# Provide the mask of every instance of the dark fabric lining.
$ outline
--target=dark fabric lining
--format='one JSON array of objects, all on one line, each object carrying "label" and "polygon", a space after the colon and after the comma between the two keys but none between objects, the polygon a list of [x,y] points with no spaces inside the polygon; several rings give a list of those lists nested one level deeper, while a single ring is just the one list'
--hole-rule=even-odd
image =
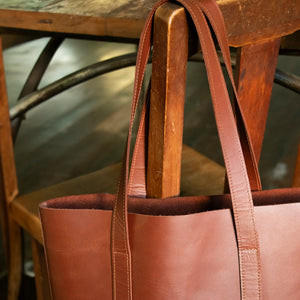
[{"label": "dark fabric lining", "polygon": [[[212,210],[231,208],[231,198],[229,193],[224,195],[208,196],[176,197],[161,199],[137,198],[129,197],[128,206],[128,211],[134,213],[150,215],[183,215]],[[40,207],[44,208],[59,209],[89,209],[112,210],[115,197],[115,195],[107,194],[90,194],[88,195],[78,195],[65,197],[49,200],[41,204]],[[292,203],[300,202],[300,188],[289,188],[285,189],[258,191],[252,193],[254,204],[256,206]]]}]

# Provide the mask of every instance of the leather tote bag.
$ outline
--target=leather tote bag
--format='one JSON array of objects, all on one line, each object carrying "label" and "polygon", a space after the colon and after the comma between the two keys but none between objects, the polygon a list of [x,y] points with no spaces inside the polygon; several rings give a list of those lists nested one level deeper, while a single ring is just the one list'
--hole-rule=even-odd
[{"label": "leather tote bag", "polygon": [[[165,199],[146,199],[144,191],[145,168],[141,153],[145,152],[143,142],[136,143],[129,177],[129,156],[132,125],[150,49],[153,14],[158,7],[168,1],[164,0],[156,4],[146,21],[139,46],[129,131],[118,189],[116,195],[98,194],[65,197],[46,201],[40,207],[46,255],[53,299],[154,299],[252,299],[300,299],[300,188],[261,191],[257,168],[244,121],[239,127],[240,137],[208,22],[208,19],[215,34],[224,57],[230,78],[233,82],[224,22],[218,6],[213,0],[178,0],[186,9],[194,22],[204,56],[216,121],[228,178],[230,194],[214,196],[176,197]],[[138,134],[142,141],[146,106],[144,105]],[[135,187],[142,184],[143,188],[138,191]]]}]

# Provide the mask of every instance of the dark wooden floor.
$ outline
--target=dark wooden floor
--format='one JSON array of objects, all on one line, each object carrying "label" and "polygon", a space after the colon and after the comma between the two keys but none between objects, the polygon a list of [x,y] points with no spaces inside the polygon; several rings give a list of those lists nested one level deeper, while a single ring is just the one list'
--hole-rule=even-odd
[{"label": "dark wooden floor", "polygon": [[[126,134],[132,90],[134,68],[127,68],[98,78],[67,91],[28,113],[20,132],[15,148],[18,177],[21,192],[27,192],[104,167],[121,160]],[[295,93],[274,85],[260,167],[263,185],[267,189],[277,187],[290,186],[300,133],[300,97]],[[188,79],[184,136],[184,142],[221,164],[222,158],[212,112],[205,72],[202,63],[190,63],[188,67]],[[55,56],[41,86],[87,64],[119,54],[135,51],[135,46],[86,41],[66,40]],[[10,105],[14,104],[22,85],[36,57],[47,39],[41,39],[6,50],[4,56]],[[277,66],[300,75],[300,57],[281,57]],[[0,254],[0,273],[4,274],[5,265],[2,248]],[[23,299],[34,299],[24,290]],[[0,289],[4,289],[3,279]]]}]

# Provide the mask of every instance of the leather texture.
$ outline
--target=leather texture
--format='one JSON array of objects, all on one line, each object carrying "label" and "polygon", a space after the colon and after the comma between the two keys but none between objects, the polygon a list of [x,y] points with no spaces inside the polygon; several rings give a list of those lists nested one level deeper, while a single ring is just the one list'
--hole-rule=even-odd
[{"label": "leather texture", "polygon": [[[205,62],[216,120],[230,188],[230,195],[162,199],[145,199],[143,193],[145,185],[145,144],[144,125],[146,118],[147,104],[144,105],[131,167],[131,175],[129,176],[129,159],[132,126],[139,98],[144,73],[150,51],[152,23],[155,10],[167,0],[156,3],[147,19],[141,36],[138,54],[129,131],[118,189],[116,196],[106,194],[73,196],[50,200],[41,205],[40,209],[50,281],[54,299],[300,299],[300,241],[299,237],[300,223],[300,189],[293,189],[250,192],[261,189],[258,171],[242,110],[238,109],[239,119],[238,130],[225,82],[207,20],[209,20],[219,42],[230,78],[233,84],[233,78],[224,22],[218,7],[213,0],[179,0],[190,15],[195,25]],[[141,197],[128,197],[139,193]]]},{"label": "leather texture", "polygon": [[[129,233],[132,256],[132,269],[133,299],[204,299],[240,299],[240,288],[236,240],[230,207],[231,203],[230,194],[221,196],[179,197],[161,200],[157,199],[129,198]],[[41,213],[53,299],[112,299],[112,279],[110,245],[110,229],[114,195],[91,195],[73,196],[51,200],[41,205]],[[261,263],[262,299],[279,300],[300,298],[300,277],[299,270],[300,258],[299,251],[300,207],[299,200],[300,188],[254,192],[255,211],[261,249]]]}]

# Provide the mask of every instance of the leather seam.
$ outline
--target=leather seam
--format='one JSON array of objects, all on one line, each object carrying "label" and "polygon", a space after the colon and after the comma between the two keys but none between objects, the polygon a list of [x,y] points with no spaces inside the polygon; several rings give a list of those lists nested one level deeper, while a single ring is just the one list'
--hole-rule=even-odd
[{"label": "leather seam", "polygon": [[[133,119],[139,99],[138,96],[139,96],[142,82],[140,78],[141,68],[143,73],[146,67],[146,63],[143,63],[142,67],[138,63],[136,73],[136,79],[134,85],[134,97],[131,114],[130,129],[128,136],[125,169],[126,177],[128,176],[128,152],[130,149],[130,140],[133,123]],[[128,297],[130,297],[130,281],[129,250],[131,249],[127,249],[128,244],[125,241],[129,242],[126,232],[128,221],[126,217],[127,215],[126,205],[127,201],[126,194],[127,190],[127,186],[124,187],[122,203],[123,205],[122,219],[123,221],[124,237],[125,249],[126,253],[122,253],[127,257],[127,275]],[[162,4],[168,1],[164,0],[161,0],[154,8],[150,18],[148,18],[147,23],[143,32],[141,43],[141,52],[139,50],[138,61],[142,60],[145,48],[145,39],[150,38],[148,32],[150,23],[152,25],[153,16],[156,9]],[[196,7],[198,12],[202,18],[205,18],[195,1],[191,0],[192,5],[184,0],[178,1],[181,2],[191,10],[190,13],[194,18],[194,22],[196,23],[201,34],[203,37],[203,30],[199,25],[196,13],[190,8]],[[258,240],[257,231],[254,230],[255,241],[257,249],[246,249],[240,248],[239,253],[244,253],[248,251],[255,251],[258,259]],[[245,170],[242,171],[243,184],[247,190],[248,183],[245,176]],[[250,216],[252,224],[256,227],[253,210],[252,208],[250,211]],[[237,151],[240,161],[243,165],[241,149],[239,147]],[[237,230],[241,229],[239,219],[238,215],[236,221]],[[247,192],[247,196],[248,204],[250,204],[251,196],[248,189]],[[232,199],[240,198],[236,192],[232,192]],[[117,216],[114,213],[113,223],[114,229],[115,229]],[[116,270],[115,254],[118,252],[114,252],[114,258],[113,262],[114,266],[114,273]],[[224,127],[219,127],[223,137],[224,135]],[[216,98],[216,92],[213,85],[211,89]],[[212,71],[209,69],[210,78],[213,78]],[[256,268],[260,267],[259,260],[257,260]],[[225,110],[230,109],[228,103],[225,106]],[[216,111],[220,117],[220,111],[217,106]],[[211,63],[208,59],[206,62],[211,68]],[[149,51],[147,48],[144,54],[149,55]],[[228,151],[223,150],[228,158]],[[202,39],[201,43],[206,44],[205,40]],[[115,207],[119,207],[117,199]],[[232,179],[232,175],[230,171],[229,178]],[[216,59],[216,54],[214,50],[213,55]],[[224,82],[222,81],[222,88],[224,88]],[[235,139],[234,143],[240,145]],[[115,230],[113,233],[113,238],[115,238]],[[127,183],[128,178],[126,178],[124,183]],[[235,201],[232,202],[236,209]],[[240,271],[244,274],[243,267]],[[230,119],[231,127],[233,121]],[[259,272],[257,272],[258,277],[260,278]],[[234,131],[235,138],[237,133]],[[230,162],[226,159],[227,164]],[[121,181],[119,181],[119,187]],[[227,91],[226,85],[225,87]],[[151,28],[150,33],[151,35]]]},{"label": "leather seam", "polygon": [[[255,250],[257,257],[257,264],[258,288],[259,298],[261,298],[260,284],[261,278],[261,273],[260,271],[261,269],[259,256],[258,249],[259,251],[258,236],[256,228],[256,224],[253,210],[251,210],[251,216],[252,222],[254,226],[254,231],[256,246],[258,248],[248,249],[243,249],[243,251],[251,251]],[[227,60],[226,66],[232,85],[237,100],[239,99],[237,91],[234,83],[232,70],[231,65],[231,63],[229,64],[228,57]],[[220,35],[220,32],[216,23],[209,10],[206,10],[206,12],[209,16],[210,21],[213,25],[215,31],[216,31],[217,35]],[[249,195],[249,191],[247,188],[248,200],[250,203],[251,201],[251,196]],[[225,40],[228,45],[228,43],[227,34],[224,34]],[[257,172],[256,168],[254,168],[256,179],[258,179]],[[244,180],[247,184],[247,182],[244,170],[243,173]],[[249,137],[246,133],[246,137],[248,141],[248,144],[250,144]],[[239,157],[240,161],[242,161],[241,154],[240,150],[239,152]],[[250,150],[250,154],[253,159],[253,154]],[[224,86],[224,82],[222,82],[223,87]],[[228,63],[230,67],[229,69],[228,65],[227,67]],[[219,42],[220,46],[221,48],[221,42],[220,44]],[[242,111],[241,114],[242,116]],[[251,207],[251,202],[250,205]]]},{"label": "leather seam", "polygon": [[[203,36],[203,32],[200,25],[199,24],[197,19],[196,17],[193,21],[197,24],[197,31],[198,29]],[[243,292],[244,280],[244,270],[241,264],[242,282],[242,290]],[[236,221],[237,231],[239,231],[240,225],[239,221],[239,217],[240,216],[236,215]],[[224,154],[224,159],[228,162],[227,156],[227,152],[228,151],[223,148]],[[215,90],[213,85],[211,85],[211,89],[214,96],[215,97],[216,95]],[[196,3],[192,0],[191,0],[198,9],[200,14],[202,13],[202,12]],[[218,106],[216,105],[215,104],[215,109],[217,114],[220,115]],[[211,70],[211,68],[209,67],[207,71],[209,72],[211,78],[213,78]],[[241,152],[239,148],[238,153],[240,162],[241,160]],[[230,178],[232,178],[231,172],[227,170],[228,176]],[[232,198],[236,198],[236,196],[234,191],[232,191]],[[202,38],[201,43],[202,43],[206,46],[206,42]],[[245,173],[243,169],[243,181],[245,181]],[[194,12],[191,9],[190,14],[194,16],[195,16]],[[206,60],[206,62],[209,66],[211,66],[211,65],[209,60]],[[223,128],[219,126],[220,130],[220,133],[223,132]],[[249,201],[249,191],[247,189],[248,199],[248,203]],[[224,89],[224,82],[222,79],[221,84],[222,82],[222,86]],[[253,222],[253,213],[251,213],[252,224]],[[235,202],[233,200],[232,204],[236,207]],[[216,53],[214,51],[212,54],[216,57]],[[257,238],[256,234],[256,230],[254,230],[255,235]],[[228,109],[228,103],[225,108]],[[239,237],[237,237],[239,242],[241,242],[240,241]],[[239,253],[241,249],[239,246]],[[234,142],[237,144],[236,139]],[[257,263],[257,268],[258,266],[258,261]],[[227,89],[225,85],[226,91]],[[258,276],[259,278],[259,274],[257,274]],[[236,136],[235,132],[234,133]],[[247,187],[247,182],[246,185]],[[257,241],[256,244],[257,246]]]},{"label": "leather seam", "polygon": [[[240,250],[243,252],[248,251],[255,251],[257,255],[257,264],[258,288],[259,288],[258,293],[259,299],[260,297],[260,265],[258,257],[258,245],[257,240],[258,242],[258,237],[256,229],[256,224],[254,216],[253,210],[250,211],[251,217],[251,218],[254,228],[255,241],[257,249],[244,249]],[[250,190],[246,189],[248,196],[247,198],[248,202],[251,202],[251,196],[249,195],[249,191]],[[243,180],[247,185],[246,175],[245,177],[245,172],[243,169]],[[232,83],[232,85],[236,95],[236,96],[238,100],[238,96],[236,90],[236,89],[233,82]],[[239,160],[243,163],[243,161],[241,155],[241,151],[238,151],[239,156]],[[216,30],[218,35],[219,33],[218,28],[214,28],[215,32]],[[228,72],[231,80],[232,81],[232,74],[229,73],[231,72]],[[224,86],[224,82],[222,80],[222,84],[223,88],[227,88]],[[214,23],[214,21],[212,18],[212,23]],[[245,269],[242,269],[242,273],[244,270]],[[250,205],[251,207],[251,203],[249,203]],[[218,26],[213,26],[216,27]],[[247,138],[248,140],[248,135]]]},{"label": "leather seam", "polygon": [[[225,40],[225,47],[223,47],[222,43],[219,42],[219,44],[225,54],[226,55],[224,60],[225,62],[226,67],[231,83],[233,90],[239,106],[239,98],[238,93],[236,87],[234,83],[232,67],[231,68],[230,54],[227,50],[229,46],[227,35],[223,32],[221,35],[217,24],[209,10],[210,9],[207,9],[203,12],[209,16],[209,20],[212,24],[215,32],[216,32],[217,40],[219,41],[218,36],[219,34],[220,38],[222,36]],[[261,190],[260,180],[257,171],[256,167],[253,167],[256,180],[258,183],[258,188],[260,187]],[[256,159],[254,156],[253,150],[252,152],[250,148],[250,154],[252,158],[252,162]],[[249,136],[246,133],[246,138],[249,146],[251,143]],[[239,108],[241,115],[241,116],[244,121],[244,118],[242,114],[242,110]],[[225,24],[226,23],[222,22],[221,27],[223,25],[225,29]],[[215,11],[219,13],[219,9]],[[216,5],[218,5],[214,2],[211,2]],[[224,58],[224,54],[222,53],[222,54]],[[243,125],[246,126],[246,124]]]},{"label": "leather seam", "polygon": [[[226,50],[229,49],[229,44],[227,36],[224,32],[221,35],[218,26],[211,13],[208,9],[203,10],[205,11],[203,12],[209,16],[209,21],[212,23],[214,31],[216,32],[217,39],[219,43],[221,50],[226,53],[225,54],[226,55],[224,60],[228,74],[229,75],[232,87],[239,106],[239,98],[234,81],[233,76],[233,71],[231,65],[230,57],[230,53]],[[258,175],[257,168],[252,164],[252,165],[254,172],[255,177],[258,184],[258,188],[261,189],[260,179]],[[219,35],[224,37],[225,41],[225,47],[223,47],[222,43],[219,42],[218,34]],[[254,162],[256,158],[255,157],[253,151],[252,152],[250,148],[250,154],[252,158],[252,162]],[[249,136],[245,133],[248,144],[249,145],[251,145],[251,141]],[[242,110],[239,108],[241,115],[241,116],[244,121],[244,118],[242,114]],[[221,25],[225,28],[225,24],[223,21]],[[210,2],[212,3],[216,5],[218,5],[214,2]],[[219,13],[219,10],[216,10],[217,13]],[[223,57],[225,56],[222,52]],[[246,127],[246,124],[243,125]],[[221,17],[220,20],[222,21]]]},{"label": "leather seam", "polygon": [[125,253],[119,251],[115,251],[114,254],[116,254],[124,256],[129,256],[127,255],[129,254]]},{"label": "leather seam", "polygon": [[[130,119],[129,131],[127,143],[127,147],[126,160],[128,160],[128,152],[130,148],[130,142],[133,123],[133,117],[135,113],[136,107],[138,100],[138,96],[140,92],[141,87],[141,83],[139,82],[140,66],[138,63],[136,73],[136,79],[134,85],[134,92],[132,109]],[[129,255],[127,247],[126,238],[126,217],[127,211],[125,210],[126,206],[126,198],[125,200],[126,186],[123,192],[123,201],[122,205],[123,209],[122,213],[123,225],[124,235],[123,235],[127,261],[127,281],[128,295],[128,299],[130,299],[130,285],[129,278],[130,274],[129,269],[130,268],[129,263]],[[114,212],[113,217],[113,230],[112,235],[113,243],[112,248],[113,246],[113,266],[114,278],[116,278],[116,266],[114,245],[115,235],[116,215]],[[141,52],[139,52],[137,57],[138,61],[142,59],[141,57],[143,52],[145,40],[145,34],[143,34],[141,42]],[[147,21],[147,23],[143,32],[147,33],[149,27],[152,22],[154,11]],[[114,282],[114,299],[116,296],[116,290],[115,279]],[[125,176],[127,176],[126,171],[128,169],[127,162],[125,162]],[[118,197],[117,195],[115,207],[116,209],[118,206]],[[118,190],[119,192],[121,178],[118,183]],[[141,72],[144,72],[146,64],[143,67],[144,70]],[[149,54],[149,50],[148,52],[147,56]]]},{"label": "leather seam", "polygon": [[[141,131],[144,127],[145,119],[145,110],[144,108],[141,117],[141,121],[140,126],[141,126],[138,131],[136,143],[136,151],[134,154],[131,165],[131,169],[132,173],[129,179],[129,188],[131,188],[133,181],[135,177],[136,171],[135,173],[136,169],[135,168],[137,160],[137,153],[139,152],[138,149],[140,148],[141,140],[141,134],[139,134],[141,127]],[[147,103],[143,104],[146,105],[146,104]],[[132,190],[131,192],[133,192]]]}]

